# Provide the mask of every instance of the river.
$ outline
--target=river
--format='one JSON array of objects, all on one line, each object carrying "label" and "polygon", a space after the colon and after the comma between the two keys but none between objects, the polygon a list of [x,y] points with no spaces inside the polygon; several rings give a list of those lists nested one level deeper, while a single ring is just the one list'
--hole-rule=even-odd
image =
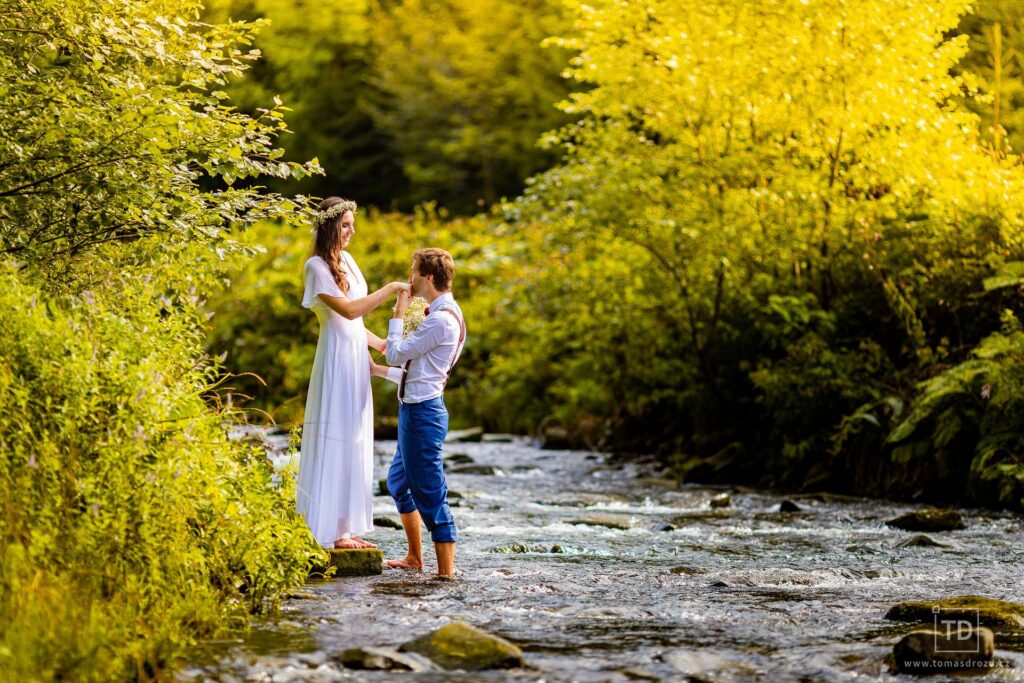
[{"label": "river", "polygon": [[[453,509],[459,529],[456,582],[434,580],[432,547],[427,550],[425,573],[390,570],[377,577],[339,579],[307,585],[297,598],[284,601],[280,620],[263,622],[236,638],[202,643],[178,674],[179,680],[258,681],[412,680],[423,681],[616,681],[639,680],[748,681],[893,681],[882,660],[908,626],[885,621],[884,614],[894,602],[973,593],[1024,602],[1024,518],[1008,513],[964,509],[966,530],[929,534],[950,547],[898,547],[911,533],[887,528],[883,522],[916,506],[870,500],[812,496],[794,497],[802,512],[778,513],[782,496],[771,492],[672,485],[647,465],[611,463],[605,456],[575,451],[541,451],[520,438],[507,442],[457,443],[446,446],[446,455],[459,454],[501,470],[495,474],[449,474],[449,489],[462,495]],[[524,651],[530,670],[480,673],[411,673],[348,671],[331,662],[331,655],[353,646],[395,646],[458,618],[517,643]],[[1001,665],[977,680],[1024,681],[1024,637],[998,634],[996,657]],[[400,530],[380,529],[367,536],[392,557],[402,557],[405,537]],[[395,442],[377,442],[376,473],[384,476]],[[390,498],[378,497],[374,514],[397,516]],[[729,491],[729,507],[711,508],[712,497]],[[501,552],[512,544],[525,544],[531,552]],[[587,519],[628,529],[576,523]]]}]

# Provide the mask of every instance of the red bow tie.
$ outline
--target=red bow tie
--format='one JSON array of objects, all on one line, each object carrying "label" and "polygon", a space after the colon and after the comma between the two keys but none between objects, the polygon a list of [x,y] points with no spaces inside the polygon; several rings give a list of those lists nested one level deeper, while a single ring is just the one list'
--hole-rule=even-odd
[{"label": "red bow tie", "polygon": [[424,315],[429,315],[430,311],[430,310],[429,306],[425,308]]}]

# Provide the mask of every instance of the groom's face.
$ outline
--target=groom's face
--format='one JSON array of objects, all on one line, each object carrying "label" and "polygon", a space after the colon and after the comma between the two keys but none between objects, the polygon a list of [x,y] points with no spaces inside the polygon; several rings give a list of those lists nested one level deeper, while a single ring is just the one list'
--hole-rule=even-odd
[{"label": "groom's face", "polygon": [[412,294],[415,296],[424,296],[426,290],[426,286],[429,281],[426,277],[422,276],[419,271],[419,263],[414,259],[410,272],[409,282],[412,287]]}]

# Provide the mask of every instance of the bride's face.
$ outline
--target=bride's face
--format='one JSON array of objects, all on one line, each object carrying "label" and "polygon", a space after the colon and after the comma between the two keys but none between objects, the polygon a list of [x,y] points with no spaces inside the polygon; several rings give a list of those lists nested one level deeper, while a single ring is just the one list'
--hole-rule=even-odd
[{"label": "bride's face", "polygon": [[339,232],[341,243],[341,248],[346,249],[352,237],[355,233],[355,222],[353,213],[351,211],[347,211],[342,215],[339,228]]}]

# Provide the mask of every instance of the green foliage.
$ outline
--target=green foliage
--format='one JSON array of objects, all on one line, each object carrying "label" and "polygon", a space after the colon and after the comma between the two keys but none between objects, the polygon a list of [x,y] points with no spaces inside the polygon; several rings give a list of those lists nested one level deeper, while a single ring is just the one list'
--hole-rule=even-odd
[{"label": "green foliage", "polygon": [[894,445],[893,456],[897,462],[919,459],[933,460],[940,479],[969,479],[969,490],[976,500],[991,500],[1010,507],[1024,507],[1024,435],[1020,426],[1024,417],[1024,333],[1016,317],[1008,310],[1003,317],[1003,329],[986,337],[972,352],[972,357],[921,383],[911,409],[889,434],[888,440]]},{"label": "green foliage", "polygon": [[[583,120],[549,136],[565,152],[564,162],[532,180],[524,197],[505,208],[509,219],[532,222],[548,235],[532,259],[558,254],[570,283],[526,291],[529,306],[542,307],[548,321],[540,336],[558,329],[559,367],[516,377],[521,385],[546,375],[563,384],[557,397],[564,419],[587,425],[591,408],[609,415],[604,398],[588,407],[571,396],[610,396],[622,404],[637,395],[671,397],[628,414],[616,433],[655,432],[651,443],[697,455],[713,453],[740,436],[759,459],[760,483],[800,482],[808,464],[826,461],[830,442],[851,446],[850,429],[891,413],[890,397],[903,402],[918,379],[934,375],[938,364],[955,364],[996,325],[995,299],[979,296],[983,280],[1022,254],[1022,165],[996,152],[978,134],[979,120],[954,100],[975,87],[972,75],[950,71],[968,50],[966,38],[950,37],[968,3],[872,1],[807,5],[796,0],[767,7],[723,0],[696,4],[572,2],[577,28],[559,43],[578,52],[570,73],[583,87],[565,106]],[[631,362],[621,347],[632,342],[639,355],[651,351],[650,367],[672,368],[644,380],[615,370]],[[594,310],[625,311],[626,334],[614,323],[594,324]],[[631,274],[637,285],[629,287],[604,273]],[[885,458],[884,448],[878,447],[850,457]],[[1018,301],[1011,285],[997,295],[1007,304]],[[658,427],[672,420],[667,436]]]},{"label": "green foliage", "polygon": [[[272,141],[286,130],[280,103],[252,118],[231,108],[222,89],[230,77],[239,75],[254,56],[246,50],[256,27],[250,24],[206,25],[195,20],[201,3],[190,0],[73,0],[66,2],[6,2],[0,16],[0,77],[4,106],[0,113],[0,126],[5,142],[0,151],[0,253],[46,270],[51,287],[74,291],[103,276],[104,267],[140,268],[186,241],[202,241],[223,249],[231,246],[223,232],[230,223],[293,212],[296,206],[278,197],[235,186],[236,181],[260,176],[301,177],[319,170],[315,164],[285,163]],[[87,260],[100,244],[141,241],[113,255],[117,259],[90,273]]]},{"label": "green foliage", "polygon": [[374,120],[391,139],[411,185],[413,201],[435,200],[445,207],[463,211],[491,205],[502,198],[519,193],[524,179],[555,161],[553,154],[537,149],[536,141],[541,133],[565,123],[567,118],[554,105],[569,94],[561,73],[570,55],[565,49],[540,46],[543,40],[570,28],[561,3],[544,0],[510,3],[499,0],[404,0],[398,3],[380,2],[372,14],[371,33],[375,48],[375,78],[382,92],[374,100]]},{"label": "green foliage", "polygon": [[237,418],[230,410],[217,408],[219,366],[202,355],[197,296],[164,296],[161,287],[114,277],[98,289],[73,297],[52,298],[7,267],[0,271],[0,316],[6,323],[0,342],[0,545],[0,611],[6,616],[0,631],[0,670],[6,680],[81,680],[148,679],[170,664],[187,642],[242,623],[246,613],[274,609],[281,591],[302,582],[320,552],[294,511],[294,474],[287,470],[275,480],[270,464],[258,448],[228,439],[224,426]]},{"label": "green foliage", "polygon": [[965,15],[957,29],[970,37],[970,51],[961,64],[961,68],[969,71],[975,80],[979,95],[965,100],[966,106],[980,115],[985,137],[996,152],[1002,154],[1012,151],[1019,155],[1024,149],[1024,7],[1016,0],[979,0],[971,13]]},{"label": "green foliage", "polygon": [[227,89],[241,110],[254,112],[277,95],[288,105],[286,117],[293,134],[288,137],[286,158],[297,160],[318,158],[326,175],[313,175],[296,182],[291,179],[270,179],[267,185],[280,191],[297,191],[320,196],[343,194],[365,205],[390,206],[404,197],[408,189],[399,158],[394,155],[388,136],[376,126],[371,116],[370,101],[377,89],[374,80],[373,52],[369,34],[369,8],[366,0],[326,0],[312,4],[293,0],[211,0],[205,4],[204,19],[216,22],[242,19],[268,23],[253,41],[261,57],[244,79],[234,78]]}]

